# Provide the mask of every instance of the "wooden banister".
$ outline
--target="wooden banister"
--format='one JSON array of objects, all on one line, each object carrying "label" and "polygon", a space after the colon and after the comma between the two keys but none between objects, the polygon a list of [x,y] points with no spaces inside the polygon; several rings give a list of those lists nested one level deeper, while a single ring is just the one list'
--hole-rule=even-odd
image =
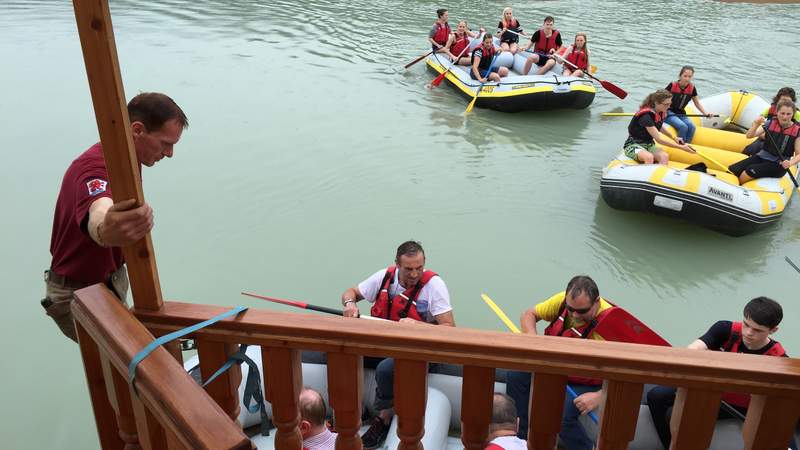
[{"label": "wooden banister", "polygon": [[462,443],[466,450],[476,450],[483,449],[491,420],[492,412],[495,372],[492,368],[465,366],[463,370],[463,379],[461,405]]},{"label": "wooden banister", "polygon": [[361,425],[361,419],[363,388],[363,356],[335,352],[328,354],[327,365],[327,376],[329,400],[335,416],[335,428],[338,433],[336,447],[344,449],[362,450],[362,442],[358,433]]},{"label": "wooden banister", "polygon": [[699,390],[683,388],[679,388],[677,392],[670,425],[672,437],[671,444],[671,450],[706,450],[710,446],[713,434],[714,426],[718,417],[722,392],[718,391]]},{"label": "wooden banister", "polygon": [[302,438],[298,427],[300,420],[298,404],[299,395],[303,385],[301,363],[299,350],[275,347],[271,348],[263,347],[262,352],[265,392],[268,401],[272,404],[273,422],[277,429],[275,440],[276,448],[290,450],[302,450]]},{"label": "wooden banister", "polygon": [[397,433],[400,443],[397,450],[422,450],[421,440],[424,434],[424,423],[427,394],[427,379],[428,365],[427,361],[395,359],[394,390],[396,394],[402,392],[402,395],[395,395],[394,402],[394,407],[397,414]]},{"label": "wooden banister", "polygon": [[531,397],[529,402],[530,414],[528,438],[529,442],[529,448],[536,450],[551,450],[556,447],[558,433],[561,428],[565,392],[567,383],[567,377],[559,374],[548,374],[543,372],[536,374],[532,381]]},{"label": "wooden banister", "polygon": [[[120,392],[117,388],[107,389],[105,384],[112,382],[103,375],[102,360],[107,359],[110,369],[117,372],[127,384],[128,365],[136,353],[152,341],[153,337],[147,330],[124,306],[119,303],[105,286],[99,284],[77,291],[71,309],[78,326],[79,340],[102,447],[106,449],[123,448],[115,418],[116,414],[108,400],[107,391]],[[163,348],[158,348],[139,364],[136,377],[138,399],[161,426],[177,437],[183,447],[194,449],[251,449],[251,443],[242,431],[187,373],[179,363]]]},{"label": "wooden banister", "polygon": [[597,444],[597,450],[626,450],[630,441],[634,438],[643,390],[643,385],[639,383],[633,383],[610,380],[604,381],[602,415],[600,421],[600,432]]}]

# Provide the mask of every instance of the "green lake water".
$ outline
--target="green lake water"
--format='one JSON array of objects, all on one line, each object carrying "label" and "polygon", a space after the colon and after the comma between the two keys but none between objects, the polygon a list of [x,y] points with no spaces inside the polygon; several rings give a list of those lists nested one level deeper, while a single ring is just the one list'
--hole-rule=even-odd
[{"label": "green lake water", "polygon": [[[423,242],[430,266],[447,281],[458,326],[502,330],[502,325],[479,299],[485,291],[515,319],[523,309],[563,288],[571,276],[586,272],[598,282],[601,293],[625,307],[676,345],[687,345],[718,319],[737,319],[746,300],[764,294],[782,302],[786,319],[777,336],[792,355],[800,354],[797,295],[800,277],[783,259],[787,255],[800,262],[800,206],[792,202],[778,225],[747,237],[733,238],[677,220],[610,209],[600,198],[600,173],[625,140],[627,120],[600,117],[605,110],[634,110],[645,95],[675,79],[681,64],[697,66],[695,82],[701,96],[745,88],[768,98],[782,85],[796,85],[800,42],[791,25],[800,21],[800,5],[749,5],[696,0],[652,2],[610,1],[514,2],[516,15],[526,30],[534,30],[549,13],[569,42],[577,31],[587,31],[597,74],[630,92],[624,101],[600,90],[589,110],[510,114],[477,109],[468,117],[463,114],[466,102],[448,87],[425,89],[433,76],[421,63],[405,71],[402,66],[426,50],[426,36],[440,4],[420,1],[169,1],[156,2],[111,1],[112,15],[126,96],[143,91],[165,91],[183,107],[191,122],[173,157],[143,172],[145,195],[155,212],[154,244],[165,299],[287,310],[240,296],[242,290],[336,306],[341,292],[391,262],[398,243],[410,238]],[[42,271],[48,267],[53,208],[64,171],[72,159],[99,139],[70,1],[12,1],[0,2],[0,124],[3,161],[0,194],[6,212],[0,222],[5,313],[0,335],[3,350],[0,433],[4,448],[96,449],[97,440],[77,345],[63,338],[38,304],[43,295]],[[473,26],[495,27],[504,2],[448,2],[451,23],[466,17]]]}]

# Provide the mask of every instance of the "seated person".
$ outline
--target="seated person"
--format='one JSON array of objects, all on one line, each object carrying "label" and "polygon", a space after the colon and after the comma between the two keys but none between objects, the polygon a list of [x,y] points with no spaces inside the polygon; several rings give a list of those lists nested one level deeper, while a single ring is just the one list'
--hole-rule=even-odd
[{"label": "seated person", "polygon": [[493,398],[492,416],[489,428],[488,443],[484,450],[528,450],[526,441],[517,437],[519,423],[519,419],[516,412],[516,407],[513,399],[505,394],[495,392]]},{"label": "seated person", "polygon": [[691,83],[694,73],[694,68],[691,66],[683,66],[679,74],[679,79],[667,85],[666,89],[672,93],[672,103],[667,114],[666,123],[672,126],[680,138],[687,143],[691,143],[696,129],[694,124],[690,118],[686,116],[685,108],[691,100],[699,111],[706,116],[711,116],[705,110],[700,101],[695,86]]},{"label": "seated person", "polygon": [[[761,115],[768,120],[776,118],[776,105],[782,100],[788,100],[796,104],[796,97],[795,90],[790,87],[783,87],[776,93],[770,106],[763,111]],[[749,156],[756,154],[763,149],[764,141],[763,136],[744,148],[743,153]],[[800,111],[796,111],[793,120],[796,122],[800,122]]]},{"label": "seated person", "polygon": [[553,28],[554,22],[554,18],[548,15],[544,20],[543,27],[535,32],[531,37],[525,51],[529,51],[531,47],[535,47],[532,55],[528,56],[523,71],[523,75],[528,75],[534,62],[539,68],[536,74],[541,75],[550,70],[556,63],[552,56],[556,51],[562,48],[563,44],[559,31]]},{"label": "seated person", "polygon": [[508,75],[509,69],[505,67],[493,67],[496,52],[493,43],[493,37],[489,34],[484,34],[482,44],[474,49],[471,56],[472,64],[470,72],[470,76],[481,83],[485,83],[489,80],[499,82],[501,78]]},{"label": "seated person", "polygon": [[[660,164],[667,164],[670,156],[662,149],[656,145],[656,142],[663,145],[673,146],[690,153],[695,153],[681,138],[675,138],[662,129],[664,121],[672,100],[672,95],[669,91],[661,89],[648,95],[640,106],[639,111],[634,114],[628,127],[629,136],[624,144],[624,154],[630,158],[646,164],[652,164],[656,162]],[[675,142],[670,142],[667,138]]]},{"label": "seated person", "polygon": [[300,412],[300,420],[299,427],[303,443],[304,450],[334,450],[337,434],[329,431],[326,425],[326,414],[327,410],[325,402],[321,394],[312,388],[304,387],[301,392],[299,397],[298,404]]},{"label": "seated person", "polygon": [[[452,34],[451,43],[449,47],[449,54],[450,58],[455,64],[467,66],[471,65],[471,59],[468,50],[470,42],[470,38],[478,38],[480,35],[469,30],[467,22],[462,20],[458,22],[457,30]],[[482,28],[480,28],[481,35],[486,31]]]},{"label": "seated person", "polygon": [[573,45],[572,45],[566,49],[564,59],[576,67],[573,67],[565,63],[563,73],[564,76],[569,76],[582,77],[589,67],[589,59],[590,53],[587,46],[587,37],[585,33],[580,32],[576,34]]},{"label": "seated person", "polygon": [[513,17],[513,11],[511,7],[508,7],[503,10],[503,16],[498,25],[498,30],[496,34],[500,40],[500,50],[510,52],[515,55],[518,49],[519,34],[524,34],[519,22],[516,18]]},{"label": "seated person", "polygon": [[[748,302],[743,311],[743,318],[742,322],[719,321],[712,325],[706,333],[688,346],[689,349],[719,351],[784,357],[788,356],[780,343],[769,337],[777,331],[783,315],[781,306],[775,301],[766,297],[759,297]],[[671,438],[670,425],[671,409],[675,403],[676,389],[672,387],[658,386],[647,392],[647,403],[661,442],[665,450],[670,448]],[[749,395],[734,393],[725,393],[722,398],[740,413],[745,415],[750,401]],[[733,417],[722,407],[719,414],[720,418]],[[789,444],[792,449],[797,449],[793,438]]]},{"label": "seated person", "polygon": [[776,119],[767,122],[764,128],[765,118],[759,115],[745,135],[749,138],[765,135],[764,148],[754,155],[729,166],[730,171],[739,177],[739,182],[743,184],[755,178],[770,177],[778,178],[784,176],[788,168],[800,162],[800,142],[797,138],[800,133],[800,124],[792,120],[796,110],[795,104],[791,101],[781,100],[776,107],[777,113]]},{"label": "seated person", "polygon": [[429,33],[429,41],[432,46],[432,51],[439,53],[447,53],[449,50],[451,39],[451,29],[448,22],[448,9],[437,9],[437,19],[433,24],[432,28]]}]

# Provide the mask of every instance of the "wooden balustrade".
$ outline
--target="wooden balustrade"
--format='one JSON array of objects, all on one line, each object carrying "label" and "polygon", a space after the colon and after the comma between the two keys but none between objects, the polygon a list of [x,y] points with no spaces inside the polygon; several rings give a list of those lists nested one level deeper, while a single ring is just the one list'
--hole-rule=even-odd
[{"label": "wooden balustrade", "polygon": [[[605,379],[605,385],[597,449],[626,449],[635,429],[643,383],[680,386],[673,419],[675,442],[687,444],[679,448],[706,448],[712,429],[721,391],[755,393],[743,432],[748,449],[775,449],[788,442],[800,413],[800,361],[786,358],[772,358],[618,343],[523,335],[444,327],[418,327],[341,318],[250,309],[233,319],[227,319],[193,334],[201,345],[234,346],[240,343],[260,345],[263,353],[265,392],[272,403],[278,449],[300,449],[298,396],[302,383],[299,349],[323,351],[329,354],[329,394],[340,436],[336,444],[339,450],[361,449],[357,433],[360,422],[362,355],[395,357],[395,408],[398,415],[398,435],[401,449],[420,449],[424,428],[427,365],[430,361],[465,365],[462,415],[464,448],[480,448],[489,422],[494,367],[500,367],[534,372],[529,448],[552,450],[559,430],[567,374]],[[121,328],[115,315],[128,316],[127,322],[135,322],[104,287],[98,285],[79,291],[75,308],[89,380],[102,376],[102,364],[94,363],[98,354],[106,355],[111,367],[118,371],[147,340],[144,336],[121,337],[97,330],[102,322],[107,330]],[[166,301],[161,311],[137,310],[138,319],[157,334],[174,331],[218,315],[229,308]],[[175,399],[174,384],[157,392],[145,383],[153,380],[151,364],[166,364],[166,358],[180,372],[180,365],[163,349],[142,362],[139,375],[142,404],[161,395]],[[144,423],[155,430],[138,442],[164,441],[165,432],[157,430],[156,421],[179,437],[189,431],[166,421],[150,406],[152,417]],[[236,427],[218,405],[231,403],[216,397],[212,402],[187,376],[182,377],[204,401],[192,400],[196,406],[211,409],[228,425]],[[95,410],[118,416],[117,410],[131,410],[106,404],[89,381]],[[112,440],[120,442],[118,426],[112,436],[101,433],[101,442]],[[133,413],[140,434],[143,427],[134,401]],[[229,398],[230,388],[209,394]],[[182,424],[200,434],[194,421]],[[92,351],[93,342],[101,344],[102,351]],[[89,328],[90,344],[83,345]]]}]

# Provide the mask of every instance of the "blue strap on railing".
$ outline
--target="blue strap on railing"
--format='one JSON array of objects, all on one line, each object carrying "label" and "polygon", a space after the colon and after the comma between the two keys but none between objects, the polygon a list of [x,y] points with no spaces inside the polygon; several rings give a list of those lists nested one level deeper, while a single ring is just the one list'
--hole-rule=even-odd
[{"label": "blue strap on railing", "polygon": [[136,369],[139,363],[147,357],[154,350],[164,344],[211,325],[221,320],[238,314],[248,309],[247,307],[239,306],[207,320],[188,327],[157,338],[136,354],[131,361],[128,368],[130,381],[135,393],[136,391],[135,381]]},{"label": "blue strap on railing", "polygon": [[[266,413],[266,407],[260,381],[261,377],[257,364],[251,358],[246,355],[247,345],[244,344],[240,346],[239,351],[230,356],[226,362],[212,375],[201,385],[205,387],[234,364],[239,364],[246,363],[249,369],[242,400],[243,406],[251,413],[260,412],[261,424],[261,434],[264,436],[269,436],[269,430],[271,426],[270,420]],[[251,401],[255,402],[251,405]]]}]

